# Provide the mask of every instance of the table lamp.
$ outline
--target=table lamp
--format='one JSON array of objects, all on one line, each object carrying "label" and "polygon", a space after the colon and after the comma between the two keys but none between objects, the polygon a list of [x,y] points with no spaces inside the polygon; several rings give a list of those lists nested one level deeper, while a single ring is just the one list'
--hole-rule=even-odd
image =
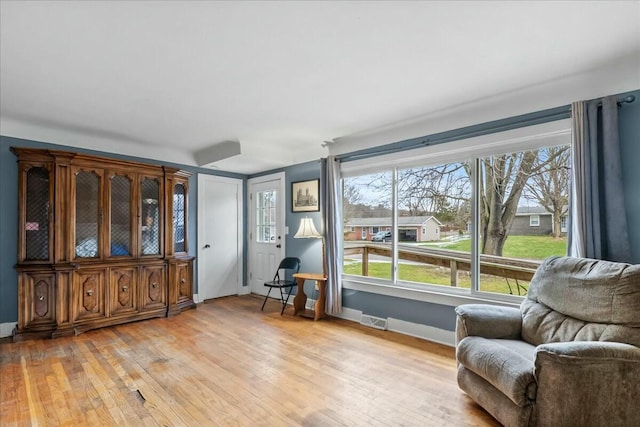
[{"label": "table lamp", "polygon": [[298,230],[294,236],[294,238],[318,238],[322,239],[322,262],[323,276],[325,276],[326,267],[325,264],[325,258],[324,241],[323,237],[316,228],[312,219],[312,218],[307,217],[302,218],[302,219]]}]

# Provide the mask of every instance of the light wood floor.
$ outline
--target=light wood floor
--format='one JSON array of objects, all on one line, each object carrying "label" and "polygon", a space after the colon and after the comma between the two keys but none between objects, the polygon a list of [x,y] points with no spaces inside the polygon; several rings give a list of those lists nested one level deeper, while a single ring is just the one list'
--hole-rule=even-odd
[{"label": "light wood floor", "polygon": [[254,296],[224,298],[203,304],[176,317],[151,320],[88,332],[75,337],[0,344],[0,425],[72,425],[227,426],[496,426],[496,422],[456,387],[454,349],[394,333],[363,327],[353,322],[332,318],[317,322],[292,316],[292,307],[281,317],[277,301],[268,302],[264,312],[260,311],[261,300]]}]

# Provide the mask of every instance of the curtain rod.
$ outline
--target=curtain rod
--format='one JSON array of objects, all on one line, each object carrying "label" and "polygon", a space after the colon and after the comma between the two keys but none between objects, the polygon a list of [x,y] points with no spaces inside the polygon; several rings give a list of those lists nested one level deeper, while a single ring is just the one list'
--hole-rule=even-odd
[{"label": "curtain rod", "polygon": [[[629,103],[633,103],[635,100],[635,96],[633,95],[629,95],[625,97],[620,99],[615,100],[619,108],[623,106],[623,104]],[[602,101],[597,102],[597,106],[602,106]]]},{"label": "curtain rod", "polygon": [[617,102],[621,103],[633,103],[635,101],[635,97],[634,95],[630,95],[624,98],[620,101]]}]

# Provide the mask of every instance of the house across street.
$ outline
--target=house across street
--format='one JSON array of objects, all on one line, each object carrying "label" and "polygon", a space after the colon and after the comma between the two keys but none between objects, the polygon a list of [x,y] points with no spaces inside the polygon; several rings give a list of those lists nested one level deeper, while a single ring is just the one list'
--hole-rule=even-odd
[{"label": "house across street", "polygon": [[[398,240],[419,242],[440,240],[440,230],[443,224],[434,216],[406,216],[398,218]],[[371,240],[379,231],[391,231],[392,228],[391,218],[350,218],[345,225],[344,236],[344,241],[352,241]]]}]

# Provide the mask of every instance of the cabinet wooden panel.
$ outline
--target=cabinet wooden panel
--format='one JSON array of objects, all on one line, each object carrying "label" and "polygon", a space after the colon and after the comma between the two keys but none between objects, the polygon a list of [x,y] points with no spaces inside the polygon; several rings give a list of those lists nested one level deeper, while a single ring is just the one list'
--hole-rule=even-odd
[{"label": "cabinet wooden panel", "polygon": [[111,269],[110,276],[110,285],[109,289],[110,301],[110,309],[109,311],[111,315],[127,314],[136,312],[138,307],[138,286],[137,275],[138,271],[137,267],[126,267],[124,268],[117,268]]},{"label": "cabinet wooden panel", "polygon": [[178,299],[178,304],[183,303],[192,299],[193,292],[192,287],[192,262],[177,262],[177,277]]},{"label": "cabinet wooden panel", "polygon": [[142,293],[141,297],[142,305],[142,309],[145,310],[162,307],[166,307],[166,283],[165,279],[166,271],[164,266],[144,266],[142,269]]},{"label": "cabinet wooden panel", "polygon": [[25,328],[31,329],[46,326],[50,326],[55,323],[56,315],[55,311],[56,301],[55,273],[22,273],[23,294],[22,298],[23,304],[26,304],[23,311],[25,316],[23,320]]},{"label": "cabinet wooden panel", "polygon": [[190,174],[175,168],[63,151],[11,147],[12,152],[18,157],[19,215],[18,263],[15,268],[19,273],[19,318],[13,339],[62,336],[111,325],[179,313],[183,309],[194,307],[192,259],[187,253],[188,183]]},{"label": "cabinet wooden panel", "polygon": [[74,301],[74,321],[78,321],[102,318],[106,316],[105,305],[106,294],[105,291],[105,270],[88,270],[74,272],[73,283],[72,297]]},{"label": "cabinet wooden panel", "polygon": [[182,257],[180,258],[175,258],[169,261],[169,302],[168,315],[173,315],[178,314],[183,310],[195,307],[193,300],[193,257]]}]

